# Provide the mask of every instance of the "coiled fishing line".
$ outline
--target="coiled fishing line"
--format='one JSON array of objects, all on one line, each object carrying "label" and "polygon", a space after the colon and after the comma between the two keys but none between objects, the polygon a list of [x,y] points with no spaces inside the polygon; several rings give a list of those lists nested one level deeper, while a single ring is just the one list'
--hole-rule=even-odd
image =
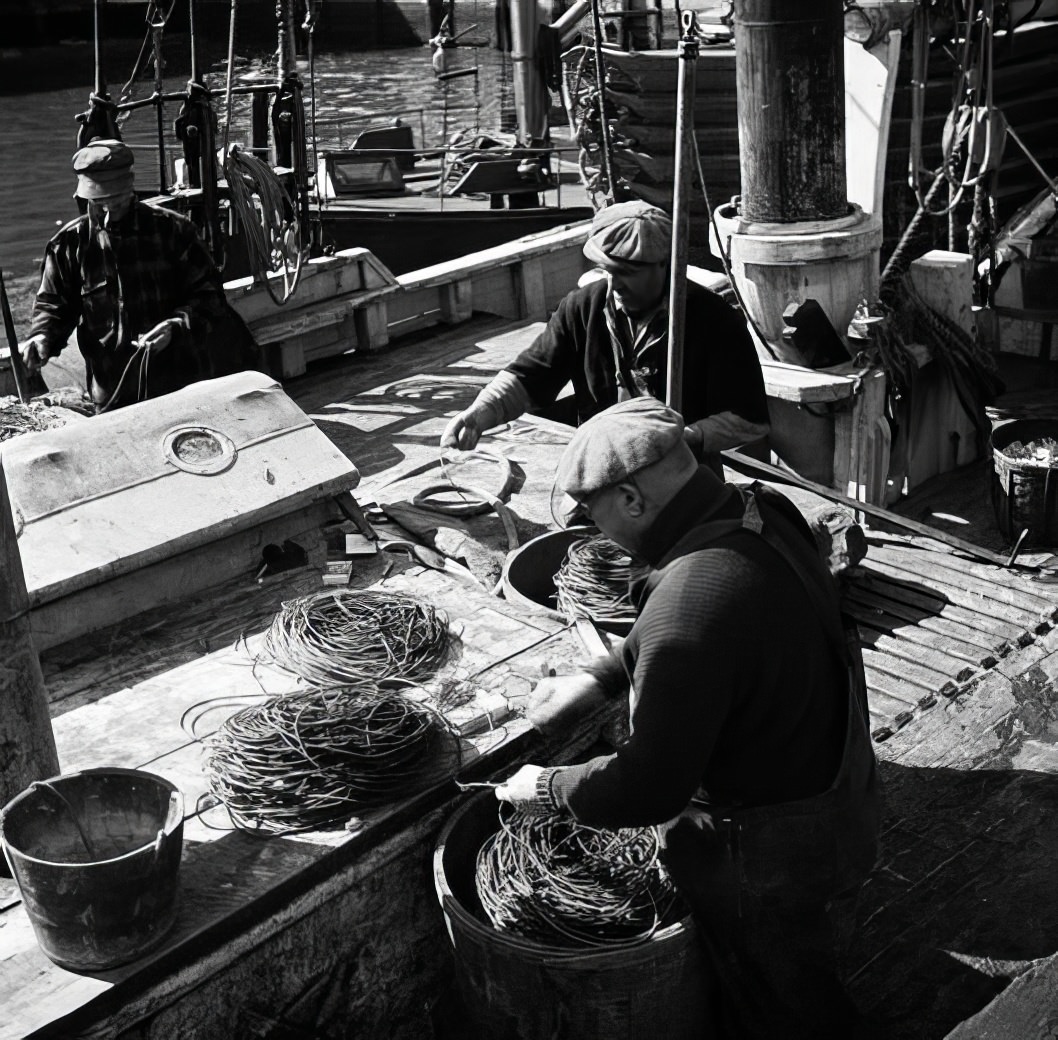
[{"label": "coiled fishing line", "polygon": [[554,579],[558,609],[572,621],[578,618],[587,618],[600,623],[633,623],[636,618],[636,611],[629,594],[628,586],[632,573],[632,560],[625,550],[602,534],[585,537],[571,544],[566,557]]},{"label": "coiled fishing line", "polygon": [[205,771],[211,792],[224,805],[237,828],[273,834],[318,829],[405,798],[457,773],[460,742],[440,712],[393,691],[352,686],[306,691],[275,697],[238,711],[206,739]]},{"label": "coiled fishing line", "polygon": [[475,880],[477,893],[488,920],[497,928],[556,947],[571,948],[615,947],[640,943],[679,918],[683,905],[659,862],[659,837],[655,828],[605,830],[588,827],[567,816],[534,814],[500,805],[500,830],[486,841],[477,857]]},{"label": "coiled fishing line", "polygon": [[370,687],[386,679],[396,678],[414,681],[430,678],[445,659],[449,643],[448,618],[445,612],[410,597],[377,591],[335,589],[314,594],[285,603],[266,633],[263,647],[279,666],[300,676],[307,684],[318,686],[361,684]]}]

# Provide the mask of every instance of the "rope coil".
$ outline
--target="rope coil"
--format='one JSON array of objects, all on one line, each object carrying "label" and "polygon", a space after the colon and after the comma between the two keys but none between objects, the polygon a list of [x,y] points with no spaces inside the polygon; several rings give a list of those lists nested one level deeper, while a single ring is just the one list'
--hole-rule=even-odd
[{"label": "rope coil", "polygon": [[485,842],[476,860],[476,890],[486,915],[495,928],[562,948],[621,947],[645,942],[660,928],[677,921],[683,906],[659,861],[660,839],[654,827],[609,831],[587,827],[566,816],[542,816],[500,806],[500,830]]},{"label": "rope coil", "polygon": [[243,709],[228,719],[205,742],[207,750],[205,770],[210,790],[225,807],[236,828],[278,835],[322,828],[416,793],[458,772],[459,740],[439,712],[395,692],[365,688],[343,687],[284,695]]},{"label": "rope coil", "polygon": [[355,684],[370,688],[387,679],[420,680],[429,678],[446,657],[449,643],[448,618],[446,613],[409,597],[373,591],[333,589],[284,603],[265,635],[264,648],[279,666],[298,675],[309,685],[324,687],[340,684]]}]

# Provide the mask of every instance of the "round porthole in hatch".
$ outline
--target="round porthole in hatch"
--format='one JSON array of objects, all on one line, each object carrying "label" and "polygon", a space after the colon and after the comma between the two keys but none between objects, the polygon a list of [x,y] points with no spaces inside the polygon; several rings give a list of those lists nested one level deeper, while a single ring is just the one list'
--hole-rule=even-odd
[{"label": "round porthole in hatch", "polygon": [[207,475],[220,473],[230,468],[236,460],[237,448],[231,439],[221,432],[203,427],[185,426],[172,429],[164,437],[163,448],[166,458],[178,468],[186,472]]}]

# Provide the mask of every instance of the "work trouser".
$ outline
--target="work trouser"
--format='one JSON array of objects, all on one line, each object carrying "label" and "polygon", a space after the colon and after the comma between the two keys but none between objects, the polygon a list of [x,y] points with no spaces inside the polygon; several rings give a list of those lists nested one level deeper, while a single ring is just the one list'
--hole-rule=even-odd
[{"label": "work trouser", "polygon": [[691,808],[666,828],[663,862],[693,912],[709,962],[719,984],[716,995],[716,1034],[725,1040],[842,1040],[853,1036],[858,1013],[843,987],[844,960],[854,925],[859,884],[840,891],[826,891],[825,879],[832,875],[820,854],[816,862],[802,862],[801,880],[783,876],[781,868],[766,884],[746,875],[737,824]]}]

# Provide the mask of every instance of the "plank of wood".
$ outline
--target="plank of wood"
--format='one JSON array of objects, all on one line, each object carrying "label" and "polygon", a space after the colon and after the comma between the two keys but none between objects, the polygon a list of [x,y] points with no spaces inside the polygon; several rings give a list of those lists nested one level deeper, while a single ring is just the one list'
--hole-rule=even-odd
[{"label": "plank of wood", "polygon": [[958,548],[940,543],[924,544],[922,539],[914,535],[871,529],[869,535],[869,542],[894,548],[929,549],[942,557],[951,557],[958,568],[974,575],[999,582],[1008,587],[1022,590],[1045,600],[1049,605],[1058,605],[1058,585],[1041,579],[1041,575],[1034,569],[1023,569],[1018,566],[1008,567],[973,558]]},{"label": "plank of wood", "polygon": [[916,685],[906,680],[901,676],[890,671],[880,671],[864,661],[868,690],[868,703],[871,704],[873,691],[877,691],[901,704],[903,710],[916,709],[922,699],[933,692],[925,687]]},{"label": "plank of wood", "polygon": [[[955,583],[1001,604],[1012,606],[1029,614],[1037,614],[1041,619],[1052,620],[1058,616],[1058,599],[1018,585],[1009,580],[1011,573],[995,567],[987,568],[979,564],[975,567],[962,565],[972,563],[952,554],[932,552],[923,548],[898,547],[882,542],[872,536],[867,539],[873,550],[870,555],[871,561],[883,561],[920,575],[928,580],[934,577],[948,584]],[[1047,587],[1040,585],[1041,590]]]},{"label": "plank of wood", "polygon": [[946,633],[927,630],[875,607],[869,607],[847,598],[843,605],[845,612],[859,623],[861,628],[877,634],[885,633],[902,642],[906,642],[923,649],[935,649],[960,667],[969,666],[971,670],[991,668],[996,664],[997,656],[981,647]]},{"label": "plank of wood", "polygon": [[881,724],[893,728],[896,717],[904,715],[916,709],[922,697],[912,698],[898,688],[894,693],[894,687],[886,685],[886,676],[873,672],[868,678],[868,704],[873,729]]},{"label": "plank of wood", "polygon": [[1002,724],[1011,717],[1017,707],[1010,679],[992,670],[976,682],[972,682],[956,698],[942,700],[936,708],[923,716],[914,727],[909,727],[885,743],[878,753],[885,760],[920,769],[964,768],[978,761],[986,764],[1002,744]]},{"label": "plank of wood", "polygon": [[976,580],[968,577],[963,583],[957,574],[942,571],[938,568],[930,568],[927,561],[921,561],[917,566],[907,562],[896,563],[889,559],[869,557],[869,569],[899,582],[919,587],[926,587],[936,593],[944,596],[947,601],[982,615],[994,613],[1017,625],[1037,634],[1047,631],[1051,626],[1050,620],[1041,616],[1039,611],[1029,610],[1007,603],[1001,598],[991,594],[987,583],[977,584]]},{"label": "plank of wood", "polygon": [[930,645],[928,641],[920,642],[902,639],[878,631],[864,625],[859,625],[858,630],[861,644],[896,659],[923,666],[955,683],[968,681],[979,670],[963,659],[952,657],[946,654],[938,647]]},{"label": "plank of wood", "polygon": [[954,692],[957,683],[950,676],[922,665],[903,657],[897,657],[887,652],[880,651],[868,645],[862,648],[865,667],[870,666],[873,671],[890,676],[907,684],[920,688],[919,699],[926,693],[937,693]]},{"label": "plank of wood", "polygon": [[913,590],[863,571],[845,593],[846,600],[873,611],[879,611],[885,616],[907,621],[929,632],[952,635],[999,657],[1004,656],[1013,646],[1029,644],[1035,637],[1025,630],[996,619],[988,618],[929,596],[919,594]]},{"label": "plank of wood", "polygon": [[[741,472],[799,486],[868,516],[874,516],[902,529],[913,531],[919,535],[963,551],[975,558],[1006,567],[1007,557],[878,506],[864,502],[859,502],[822,485],[801,477],[792,471],[761,462],[734,450],[723,450],[721,454],[725,462]],[[1018,568],[1024,572],[1037,572],[1039,567]]]}]

